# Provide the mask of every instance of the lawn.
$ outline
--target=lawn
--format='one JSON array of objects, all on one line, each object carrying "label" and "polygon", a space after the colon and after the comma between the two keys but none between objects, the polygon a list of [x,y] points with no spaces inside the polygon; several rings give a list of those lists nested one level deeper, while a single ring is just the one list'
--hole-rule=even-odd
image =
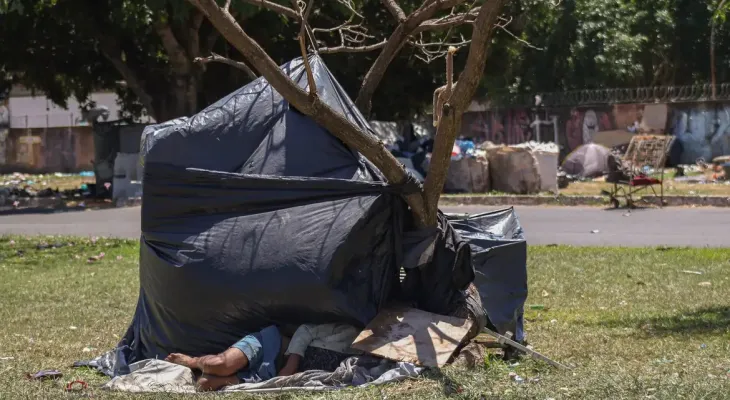
[{"label": "lawn", "polygon": [[[528,339],[539,351],[576,368],[564,372],[524,358],[515,367],[494,359],[474,371],[451,367],[429,373],[421,379],[379,388],[314,394],[286,394],[283,398],[382,399],[396,398],[513,399],[604,399],[641,398],[672,399],[727,398],[730,390],[730,250],[692,249],[643,249],[548,247],[529,247],[530,305],[541,305],[525,312]],[[68,368],[73,361],[91,357],[112,347],[129,324],[138,294],[138,247],[135,241],[82,238],[33,238],[5,237],[0,240],[0,399],[80,398],[63,392],[63,383],[80,378],[91,384],[86,393],[96,398],[182,398],[186,396],[116,395],[94,388],[106,380],[92,371]],[[60,382],[35,383],[24,380],[24,373],[49,368],[60,368],[65,375]],[[520,385],[509,378],[512,370],[526,380]],[[240,395],[225,398],[244,398]]]},{"label": "lawn", "polygon": [[[694,183],[676,182],[669,180],[664,182],[664,195],[694,196],[730,196],[730,182],[726,181],[715,183]],[[601,190],[609,190],[613,185],[608,183],[597,181],[588,181],[586,182],[573,182],[566,188],[560,190],[560,194],[568,196],[573,195],[579,195],[596,196],[601,195]],[[653,195],[650,189],[640,194],[643,195]],[[654,188],[659,195],[659,187]]]}]

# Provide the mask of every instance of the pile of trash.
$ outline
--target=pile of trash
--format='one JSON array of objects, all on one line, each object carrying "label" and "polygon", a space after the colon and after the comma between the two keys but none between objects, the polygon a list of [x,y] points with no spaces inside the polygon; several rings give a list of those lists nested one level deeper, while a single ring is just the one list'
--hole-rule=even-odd
[{"label": "pile of trash", "polygon": [[[533,194],[541,192],[558,193],[558,167],[559,147],[553,143],[529,142],[512,146],[496,145],[488,141],[482,142],[463,137],[455,141],[451,155],[451,160],[444,188],[444,193],[486,193],[492,191],[515,194]],[[394,146],[390,151],[422,182],[428,172],[433,144],[433,139],[422,139],[406,151],[400,147]]]},{"label": "pile of trash", "polygon": [[94,197],[96,193],[96,185],[92,183],[82,183],[71,188],[68,184],[62,185],[63,189],[59,187],[59,179],[74,178],[84,178],[80,180],[91,180],[95,175],[90,171],[85,171],[77,174],[56,173],[50,174],[30,174],[16,173],[0,176],[0,210],[20,208],[29,205],[33,206],[39,203],[49,204],[53,202],[78,201]]},{"label": "pile of trash", "polygon": [[730,156],[723,156],[713,159],[711,164],[706,163],[704,160],[700,159],[694,164],[686,165],[678,165],[675,167],[676,171],[674,181],[679,182],[703,184],[721,183],[726,184],[730,184]]}]

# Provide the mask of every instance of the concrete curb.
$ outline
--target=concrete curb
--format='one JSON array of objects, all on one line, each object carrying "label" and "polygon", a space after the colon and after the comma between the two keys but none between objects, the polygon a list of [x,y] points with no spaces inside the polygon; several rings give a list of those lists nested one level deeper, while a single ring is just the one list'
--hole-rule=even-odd
[{"label": "concrete curb", "polygon": [[[543,205],[564,206],[608,206],[608,199],[604,196],[548,196],[526,195],[503,196],[499,195],[492,196],[488,195],[460,196],[447,195],[440,198],[439,204],[443,206],[475,205],[492,206],[539,206]],[[720,196],[674,196],[664,196],[665,206],[725,207],[730,207],[730,197]],[[636,198],[637,203],[646,203],[659,206],[659,198],[653,195]]]}]

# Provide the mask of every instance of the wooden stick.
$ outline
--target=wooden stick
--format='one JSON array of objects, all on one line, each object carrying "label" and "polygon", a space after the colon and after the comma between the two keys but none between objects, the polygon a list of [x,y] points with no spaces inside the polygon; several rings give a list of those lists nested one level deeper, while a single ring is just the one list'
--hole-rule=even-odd
[{"label": "wooden stick", "polygon": [[497,342],[504,345],[509,345],[521,351],[526,353],[535,359],[543,361],[555,367],[559,368],[568,369],[572,369],[567,366],[553,360],[545,356],[538,352],[528,348],[500,334],[490,330],[484,327],[483,332],[497,339]]}]

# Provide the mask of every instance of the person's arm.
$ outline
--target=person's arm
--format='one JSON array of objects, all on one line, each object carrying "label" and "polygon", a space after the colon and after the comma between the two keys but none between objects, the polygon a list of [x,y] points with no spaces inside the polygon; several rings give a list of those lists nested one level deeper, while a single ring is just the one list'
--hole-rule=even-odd
[{"label": "person's arm", "polygon": [[285,365],[279,372],[278,376],[289,376],[297,373],[302,359],[308,346],[309,346],[314,338],[309,325],[301,325],[294,334],[285,353],[287,357]]},{"label": "person's arm", "polygon": [[294,374],[298,372],[299,366],[302,358],[303,357],[297,354],[290,354],[288,357],[286,362],[283,368],[279,372],[278,376],[289,376]]}]

